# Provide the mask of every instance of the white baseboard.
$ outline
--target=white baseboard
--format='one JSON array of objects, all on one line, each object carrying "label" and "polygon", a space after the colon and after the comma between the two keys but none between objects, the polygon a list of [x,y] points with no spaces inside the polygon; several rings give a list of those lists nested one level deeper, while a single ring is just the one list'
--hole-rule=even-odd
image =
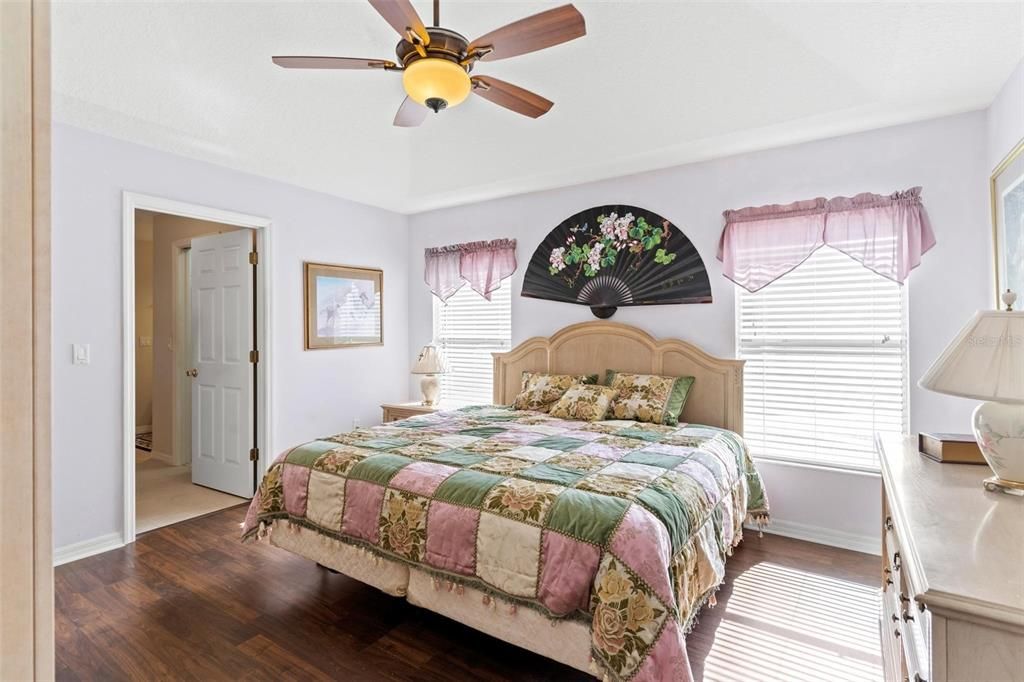
[{"label": "white baseboard", "polygon": [[[850,550],[877,555],[881,555],[881,531],[876,535],[862,535],[821,527],[782,520],[772,519],[768,525],[764,528],[764,532],[791,538]],[[757,530],[755,525],[747,525],[748,529]]]},{"label": "white baseboard", "polygon": [[169,464],[173,464],[173,458],[170,454],[161,452],[160,451],[152,450],[150,453],[151,457]]},{"label": "white baseboard", "polygon": [[55,549],[53,554],[54,566],[57,566],[124,546],[123,538],[121,532],[116,532],[64,546]]}]

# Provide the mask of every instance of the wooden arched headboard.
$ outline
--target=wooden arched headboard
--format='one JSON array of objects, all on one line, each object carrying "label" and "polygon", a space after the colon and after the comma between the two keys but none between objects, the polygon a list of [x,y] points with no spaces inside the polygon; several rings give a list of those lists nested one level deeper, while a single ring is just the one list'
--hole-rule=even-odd
[{"label": "wooden arched headboard", "polygon": [[625,324],[603,321],[592,321],[573,325],[563,328],[550,337],[535,337],[525,341],[506,353],[494,353],[494,381],[493,396],[495,404],[510,404],[520,389],[522,372],[527,371],[569,374],[597,374],[603,379],[605,370],[676,376],[694,376],[695,380],[681,417],[681,421],[721,427],[743,434],[743,361],[714,357],[690,343],[676,339],[657,340],[642,330]]}]

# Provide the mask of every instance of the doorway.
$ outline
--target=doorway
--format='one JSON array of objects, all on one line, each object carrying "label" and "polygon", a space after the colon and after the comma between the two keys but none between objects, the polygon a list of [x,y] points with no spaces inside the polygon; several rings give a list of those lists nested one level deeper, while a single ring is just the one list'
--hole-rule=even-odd
[{"label": "doorway", "polygon": [[239,504],[252,496],[265,463],[262,456],[269,441],[269,283],[265,275],[269,258],[269,220],[128,193],[124,194],[125,274],[125,397],[125,543],[132,542],[138,533]]}]

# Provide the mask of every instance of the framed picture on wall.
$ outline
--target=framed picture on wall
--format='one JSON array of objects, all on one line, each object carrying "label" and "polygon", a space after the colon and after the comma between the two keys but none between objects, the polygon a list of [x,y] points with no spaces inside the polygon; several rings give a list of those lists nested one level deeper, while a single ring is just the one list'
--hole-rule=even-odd
[{"label": "framed picture on wall", "polygon": [[1024,140],[1021,140],[995,169],[990,179],[991,208],[994,232],[996,289],[996,306],[1000,307],[999,294],[1011,288],[1024,302]]},{"label": "framed picture on wall", "polygon": [[383,270],[366,268],[306,262],[304,266],[305,330],[305,348],[309,350],[374,345],[382,345]]}]

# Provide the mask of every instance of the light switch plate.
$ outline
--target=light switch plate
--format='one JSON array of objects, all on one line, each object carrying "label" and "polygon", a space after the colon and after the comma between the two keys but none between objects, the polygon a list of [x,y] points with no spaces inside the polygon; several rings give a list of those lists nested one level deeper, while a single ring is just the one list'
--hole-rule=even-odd
[{"label": "light switch plate", "polygon": [[86,365],[90,364],[90,346],[87,344],[73,344],[73,364],[78,365]]}]

